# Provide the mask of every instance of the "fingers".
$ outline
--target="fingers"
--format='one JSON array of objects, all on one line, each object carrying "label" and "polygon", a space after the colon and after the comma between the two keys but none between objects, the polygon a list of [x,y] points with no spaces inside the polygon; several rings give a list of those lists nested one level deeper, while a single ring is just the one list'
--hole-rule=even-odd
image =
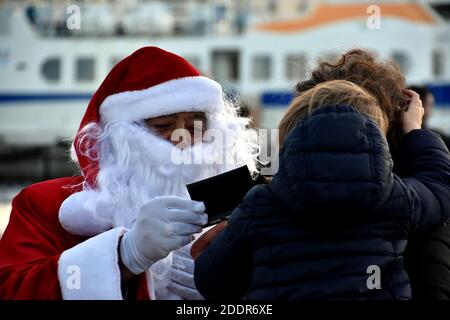
[{"label": "fingers", "polygon": [[178,256],[177,251],[174,251],[172,256],[173,258],[173,268],[179,270],[183,271],[187,273],[193,274],[195,265],[194,261],[191,256],[179,255]]},{"label": "fingers", "polygon": [[412,90],[403,90],[403,92],[406,98],[406,104],[404,109],[404,112],[408,112],[411,106],[417,106],[417,104],[420,104],[421,105],[422,103],[420,99],[420,95],[414,91]]},{"label": "fingers", "polygon": [[181,300],[185,299],[171,290],[167,288],[166,287],[164,291],[160,289],[159,290],[155,290],[156,299],[159,300]]},{"label": "fingers", "polygon": [[168,234],[170,235],[185,236],[189,236],[202,231],[202,227],[197,225],[186,223],[177,222],[173,222],[168,225]]},{"label": "fingers", "polygon": [[188,258],[192,260],[192,258],[190,254],[190,250],[193,242],[192,242],[187,245],[183,247],[178,250],[174,251],[173,253],[175,257],[180,256],[188,257]]},{"label": "fingers", "polygon": [[196,289],[191,289],[193,288],[186,287],[173,281],[172,280],[168,286],[168,287],[171,291],[187,300],[202,300],[204,299]]},{"label": "fingers", "polygon": [[183,270],[173,268],[171,271],[171,279],[176,282],[190,288],[195,289],[195,285],[193,275],[193,273],[190,273]]},{"label": "fingers", "polygon": [[422,119],[425,111],[422,105],[422,101],[421,100],[419,94],[411,90],[406,90],[405,94],[408,98],[409,102],[408,107],[404,109],[404,113],[402,114],[403,130],[403,134],[407,134],[413,130],[421,128],[422,124]]},{"label": "fingers", "polygon": [[407,95],[408,99],[408,105],[406,109],[405,108],[405,112],[408,112],[410,109],[410,107],[424,108],[422,106],[422,102],[419,94],[411,90],[406,90],[405,93]]},{"label": "fingers", "polygon": [[172,262],[171,275],[171,279],[173,283],[173,289],[179,294],[189,299],[193,299],[192,295],[196,296],[194,292],[196,289],[193,275],[195,266],[193,259],[191,257],[187,257],[183,255],[178,255],[176,250],[172,256],[173,260]]},{"label": "fingers", "polygon": [[191,211],[201,213],[203,213],[206,209],[203,203],[204,202],[200,202],[175,196],[162,196],[154,199],[153,201],[155,201],[159,202],[167,207],[167,208],[172,209],[178,209]]},{"label": "fingers", "polygon": [[208,218],[207,214],[196,212],[198,213],[194,213],[190,211],[176,209],[172,209],[167,212],[165,217],[166,221],[173,222],[180,222],[193,224],[198,225],[204,225],[208,222]]},{"label": "fingers", "polygon": [[[193,237],[190,235],[182,235],[174,234],[171,230],[166,231],[171,234],[165,234],[166,237],[168,241],[162,245],[164,245],[163,251],[167,253],[164,256],[164,257],[172,251],[177,250],[182,247],[191,242]],[[162,256],[160,259],[163,258]]]},{"label": "fingers", "polygon": [[413,96],[411,100],[410,104],[414,104],[417,108],[418,107],[422,108],[422,102],[419,95],[417,94]]},{"label": "fingers", "polygon": [[404,93],[410,98],[414,98],[412,97],[416,96],[420,98],[419,94],[412,90],[408,90],[410,89],[404,91]]}]

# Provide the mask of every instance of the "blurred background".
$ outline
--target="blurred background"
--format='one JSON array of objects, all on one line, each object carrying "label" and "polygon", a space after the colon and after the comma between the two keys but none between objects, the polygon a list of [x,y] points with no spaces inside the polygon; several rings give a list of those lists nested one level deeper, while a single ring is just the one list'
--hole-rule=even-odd
[{"label": "blurred background", "polygon": [[361,47],[371,49],[398,62],[410,85],[426,85],[434,95],[435,106],[427,125],[450,135],[450,1],[394,0],[390,1],[308,0],[186,0],[158,1],[147,0],[35,1],[4,1],[0,2],[0,237],[7,223],[13,196],[25,186],[36,181],[73,174],[75,168],[69,161],[67,150],[91,96],[111,68],[122,58],[142,46],[155,45],[182,55],[205,74],[220,82],[229,93],[240,98],[254,118],[256,126],[274,129],[293,96],[293,88],[296,82],[305,78],[320,58],[330,59],[353,47]]}]

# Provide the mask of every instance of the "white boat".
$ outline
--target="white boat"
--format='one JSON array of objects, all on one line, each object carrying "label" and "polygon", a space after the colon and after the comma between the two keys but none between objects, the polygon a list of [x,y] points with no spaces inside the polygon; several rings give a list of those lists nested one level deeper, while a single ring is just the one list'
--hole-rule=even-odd
[{"label": "white boat", "polygon": [[[322,1],[310,6],[305,14],[287,19],[271,21],[252,21],[244,33],[221,36],[210,34],[203,36],[146,35],[124,36],[107,30],[111,23],[107,15],[98,20],[104,23],[98,26],[91,23],[91,28],[98,28],[99,33],[94,36],[80,33],[70,36],[46,35],[39,32],[24,7],[5,6],[0,10],[0,144],[15,146],[49,146],[72,137],[76,131],[90,97],[112,66],[120,59],[143,46],[158,46],[182,55],[207,74],[220,82],[229,90],[235,91],[252,106],[260,108],[259,125],[270,128],[275,127],[285,107],[292,97],[293,87],[296,81],[305,77],[317,58],[333,56],[354,47],[362,47],[372,49],[399,62],[409,83],[429,85],[435,94],[438,106],[431,123],[445,131],[450,132],[450,22],[426,1],[399,1],[381,4],[375,8],[362,1]],[[165,19],[159,33],[165,33],[175,22]],[[129,20],[125,19],[127,28],[131,28]],[[377,20],[378,9],[382,20]]]}]

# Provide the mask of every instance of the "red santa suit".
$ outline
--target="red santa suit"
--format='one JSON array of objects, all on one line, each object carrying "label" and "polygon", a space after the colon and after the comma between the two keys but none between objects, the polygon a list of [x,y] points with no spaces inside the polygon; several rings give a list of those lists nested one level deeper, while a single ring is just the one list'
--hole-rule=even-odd
[{"label": "red santa suit", "polygon": [[[119,235],[124,231],[119,228],[107,231],[89,239],[69,233],[62,227],[58,218],[58,212],[63,201],[73,193],[81,190],[82,177],[73,177],[51,180],[35,184],[22,190],[13,200],[10,221],[0,242],[0,299],[63,299],[62,288],[67,288],[65,298],[82,299],[122,299],[120,276],[117,253]],[[146,276],[142,273],[138,280],[139,285],[136,294],[136,299],[149,299]],[[80,288],[60,284],[61,281],[71,281],[70,275],[75,275],[79,270],[82,280]],[[66,256],[66,261],[61,261],[62,254]],[[95,262],[100,263],[97,267],[92,267]],[[71,265],[80,268],[74,270]]]},{"label": "red santa suit", "polygon": [[[81,141],[80,131],[89,123],[105,123],[116,120],[136,121],[174,113],[191,111],[214,112],[224,107],[220,84],[201,76],[194,67],[178,56],[154,47],[147,47],[138,50],[115,66],[95,93],[90,102],[73,145],[83,176],[57,179],[38,183],[24,189],[13,200],[10,221],[0,242],[0,299],[122,299],[121,280],[118,252],[119,238],[128,230],[121,226],[100,225],[78,211],[81,205],[77,205],[78,196],[83,194],[85,186],[95,187],[99,164],[92,155],[88,158],[85,151],[90,149],[96,141]],[[137,290],[132,294],[138,299],[148,299],[153,295],[151,279],[146,272],[137,277]]]}]

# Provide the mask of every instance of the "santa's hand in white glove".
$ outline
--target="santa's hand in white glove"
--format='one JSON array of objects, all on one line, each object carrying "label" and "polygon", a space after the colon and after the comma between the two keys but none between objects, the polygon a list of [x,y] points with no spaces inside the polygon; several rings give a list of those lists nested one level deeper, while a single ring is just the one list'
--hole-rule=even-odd
[{"label": "santa's hand in white glove", "polygon": [[195,262],[190,254],[190,250],[192,243],[178,250],[172,252],[172,261],[170,273],[170,282],[168,286],[169,291],[183,299],[188,300],[202,300],[204,299],[197,290],[195,286],[194,277],[194,272]]},{"label": "santa's hand in white glove", "polygon": [[142,206],[135,224],[123,237],[120,244],[120,252],[123,264],[134,274],[139,274],[143,272],[157,261],[165,257],[172,251],[182,247],[190,243],[193,238],[193,234],[200,232],[203,225],[207,223],[207,216],[205,213],[205,207],[203,203],[174,196],[163,196],[154,198]]}]

